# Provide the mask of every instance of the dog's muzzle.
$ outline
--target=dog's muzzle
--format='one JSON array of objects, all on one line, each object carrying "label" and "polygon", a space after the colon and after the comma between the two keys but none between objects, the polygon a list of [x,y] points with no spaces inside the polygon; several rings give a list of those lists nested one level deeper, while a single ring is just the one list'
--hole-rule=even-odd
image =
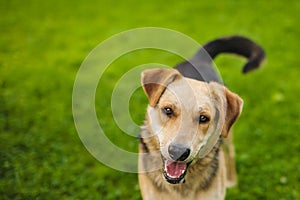
[{"label": "dog's muzzle", "polygon": [[189,157],[190,153],[190,149],[182,146],[180,145],[170,144],[169,148],[168,146],[168,151],[169,155],[172,160],[167,160],[169,159],[162,158],[163,162],[163,175],[166,180],[167,181],[172,184],[184,183],[184,178],[186,174],[189,163],[183,162],[184,161]]}]

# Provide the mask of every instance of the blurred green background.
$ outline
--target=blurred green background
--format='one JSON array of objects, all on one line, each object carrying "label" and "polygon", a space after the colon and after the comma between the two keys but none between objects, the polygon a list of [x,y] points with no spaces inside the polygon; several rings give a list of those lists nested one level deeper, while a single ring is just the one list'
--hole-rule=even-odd
[{"label": "blurred green background", "polygon": [[[144,1],[130,0],[126,1],[54,0],[43,1],[33,0],[24,1],[10,0],[1,0],[0,5],[0,153],[0,199],[141,199],[136,174],[123,173],[106,167],[90,155],[81,142],[75,128],[72,116],[72,89],[76,73],[84,59],[94,47],[112,35],[133,28],[149,26],[165,27],[179,31],[195,39],[201,44],[218,37],[234,34],[250,37],[264,47],[267,53],[267,59],[263,68],[246,75],[239,73],[245,60],[236,57],[224,55],[217,58],[216,63],[227,86],[240,95],[245,101],[243,114],[235,127],[236,162],[239,180],[238,186],[227,191],[227,199],[300,199],[300,172],[299,168],[300,136],[300,116],[299,93],[300,89],[299,70],[300,1],[252,1],[248,0],[216,1]],[[132,53],[121,57],[110,66],[102,78],[96,96],[96,108],[100,123],[108,137],[115,143],[125,149],[136,152],[138,140],[123,133],[113,121],[110,105],[111,94],[115,84],[124,73],[139,64],[151,62],[163,63],[172,66],[181,60],[163,51],[146,50]],[[133,119],[140,125],[143,121],[147,100],[140,89],[134,93],[130,103],[130,111]]]}]

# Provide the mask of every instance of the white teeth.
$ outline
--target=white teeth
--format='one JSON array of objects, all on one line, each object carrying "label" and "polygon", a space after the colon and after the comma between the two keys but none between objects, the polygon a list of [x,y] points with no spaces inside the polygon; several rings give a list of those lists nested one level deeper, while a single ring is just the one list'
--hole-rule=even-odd
[{"label": "white teeth", "polygon": [[186,179],[182,178],[179,183],[184,183],[186,181],[184,180]]},{"label": "white teeth", "polygon": [[175,176],[173,176],[167,173],[167,175],[171,178],[178,178]]},{"label": "white teeth", "polygon": [[185,170],[181,170],[181,174],[184,174],[185,172]]},{"label": "white teeth", "polygon": [[[166,169],[165,171],[170,178],[179,178],[177,176],[173,176],[168,173]],[[181,170],[181,176],[185,171],[186,170]]]}]

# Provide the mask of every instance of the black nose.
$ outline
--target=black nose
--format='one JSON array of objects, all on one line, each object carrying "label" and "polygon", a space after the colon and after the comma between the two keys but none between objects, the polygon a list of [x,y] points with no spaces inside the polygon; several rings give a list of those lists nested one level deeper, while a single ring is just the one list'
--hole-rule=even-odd
[{"label": "black nose", "polygon": [[168,152],[171,158],[176,161],[184,161],[190,154],[190,149],[182,146],[181,145],[177,145],[171,144],[168,148]]}]

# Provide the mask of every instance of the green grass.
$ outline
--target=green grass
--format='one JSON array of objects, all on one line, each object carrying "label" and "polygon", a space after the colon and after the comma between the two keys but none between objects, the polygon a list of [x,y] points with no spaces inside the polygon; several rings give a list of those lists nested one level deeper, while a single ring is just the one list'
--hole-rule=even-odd
[{"label": "green grass", "polygon": [[[300,127],[299,80],[299,19],[300,1],[295,1],[202,1],[139,1],[133,0],[120,2],[104,1],[36,1],[1,0],[0,5],[0,153],[0,199],[140,199],[137,175],[121,172],[108,168],[90,155],[81,142],[76,131],[72,116],[72,89],[76,74],[83,60],[96,45],[114,34],[136,27],[155,26],[174,29],[190,36],[202,44],[219,36],[238,34],[250,37],[262,45],[268,53],[264,68],[244,76],[239,73],[244,60],[234,57],[222,56],[217,59],[216,63],[228,87],[240,95],[245,101],[244,111],[235,128],[236,161],[239,180],[239,186],[227,191],[227,199],[300,199],[300,175],[299,166],[300,136],[298,132]],[[111,114],[110,101],[112,90],[120,77],[127,71],[137,65],[150,62],[155,62],[173,65],[180,60],[174,56],[160,51],[146,50],[139,52],[133,52],[118,59],[109,67],[102,78],[97,91],[96,108],[100,123],[112,141],[125,149],[136,151],[138,141],[122,132],[114,122]],[[140,89],[133,96],[130,102],[131,115],[136,123],[142,124],[147,100]]]}]

